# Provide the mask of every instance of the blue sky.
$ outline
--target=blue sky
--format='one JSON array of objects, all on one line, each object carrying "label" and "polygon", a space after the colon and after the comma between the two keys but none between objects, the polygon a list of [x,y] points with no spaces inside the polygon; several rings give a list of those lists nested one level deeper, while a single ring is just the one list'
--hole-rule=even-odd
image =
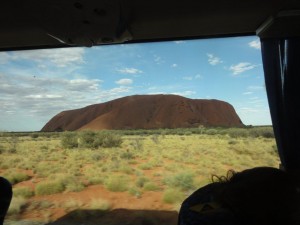
[{"label": "blue sky", "polygon": [[36,131],[41,129],[48,120],[61,111],[83,107],[92,104],[104,102],[124,96],[139,94],[175,94],[195,99],[218,99],[231,103],[245,125],[270,125],[271,122],[265,88],[259,41],[258,37],[234,37],[236,38],[212,39],[181,41],[174,41],[153,43],[112,45],[87,48],[74,48],[52,49],[9,52],[0,52],[0,131]]}]

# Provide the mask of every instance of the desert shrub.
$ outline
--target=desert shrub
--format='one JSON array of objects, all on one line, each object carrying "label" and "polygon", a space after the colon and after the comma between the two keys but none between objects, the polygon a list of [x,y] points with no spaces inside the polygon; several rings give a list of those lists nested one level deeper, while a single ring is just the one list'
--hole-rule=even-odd
[{"label": "desert shrub", "polygon": [[5,147],[2,145],[0,145],[0,154],[7,152],[6,151]]},{"label": "desert shrub", "polygon": [[79,137],[79,141],[80,147],[91,148],[96,148],[100,146],[100,145],[97,144],[95,140],[97,139],[97,133],[92,131],[81,131]]},{"label": "desert shrub", "polygon": [[90,156],[90,157],[93,161],[97,161],[96,162],[101,160],[105,158],[105,154],[102,154],[104,153],[99,151],[97,152],[93,152]]},{"label": "desert shrub", "polygon": [[138,188],[134,187],[130,187],[128,190],[128,192],[129,194],[138,198],[140,198],[142,194],[142,191]]},{"label": "desert shrub", "polygon": [[65,185],[65,190],[71,192],[78,192],[82,191],[85,187],[81,182],[77,181],[72,181],[74,182],[70,182]]},{"label": "desert shrub", "polygon": [[73,175],[67,174],[61,173],[63,174],[58,174],[50,176],[49,178],[61,184],[63,187],[65,191],[73,192],[77,192],[82,191],[85,187],[79,178]]},{"label": "desert shrub", "polygon": [[148,183],[145,183],[143,188],[144,188],[145,191],[156,191],[160,190],[160,187],[155,184],[156,183],[150,182],[146,182]]},{"label": "desert shrub", "polygon": [[127,152],[123,152],[120,154],[120,158],[130,160],[130,159],[134,159],[135,157],[134,153],[133,153],[129,151],[125,151]]},{"label": "desert shrub", "polygon": [[34,173],[39,177],[47,177],[51,175],[51,174],[55,174],[59,172],[62,169],[58,167],[60,166],[55,166],[52,164],[47,163],[49,162],[41,162],[37,164],[34,169]]},{"label": "desert shrub", "polygon": [[249,129],[249,134],[250,136],[255,138],[258,137],[270,138],[274,138],[274,134],[273,129],[272,127],[256,127],[258,128],[253,128]]},{"label": "desert shrub", "polygon": [[51,202],[46,200],[42,200],[43,199],[39,200],[35,200],[31,201],[29,205],[26,208],[26,210],[30,212],[33,211],[44,209],[49,209],[49,208],[54,206],[55,205]]},{"label": "desert shrub", "polygon": [[11,137],[6,140],[9,146],[6,150],[6,152],[12,154],[17,153],[17,148],[19,144],[20,141],[18,136],[14,135],[11,136]]},{"label": "desert shrub", "polygon": [[155,134],[151,136],[151,140],[156,144],[159,144],[159,135],[157,134]]},{"label": "desert shrub", "polygon": [[120,135],[108,132],[100,132],[98,137],[98,141],[100,138],[100,142],[102,142],[101,146],[106,148],[115,147],[120,147],[123,141]]},{"label": "desert shrub", "polygon": [[121,136],[115,133],[109,132],[100,132],[88,131],[84,131],[80,133],[79,144],[80,142],[80,147],[91,148],[95,149],[101,147],[107,148],[114,147],[118,147],[122,144],[122,140]]},{"label": "desert shrub", "polygon": [[145,183],[149,182],[149,179],[146,177],[139,177],[136,181],[136,183],[135,181],[136,186],[141,188],[144,187]]},{"label": "desert shrub", "polygon": [[36,185],[35,192],[36,195],[49,195],[57,193],[60,193],[64,191],[64,186],[61,182],[57,181],[44,181],[46,182],[42,182]]},{"label": "desert shrub", "polygon": [[31,133],[30,135],[32,139],[35,139],[39,137],[39,134],[35,133]]},{"label": "desert shrub", "polygon": [[275,138],[274,131],[272,130],[266,130],[262,133],[262,137],[269,138]]},{"label": "desert shrub", "polygon": [[88,208],[90,209],[97,210],[107,211],[111,209],[112,205],[109,201],[102,199],[92,199],[90,203],[89,204]]},{"label": "desert shrub", "polygon": [[11,172],[7,171],[3,176],[13,185],[30,179],[30,176],[26,175],[28,174],[17,172]]},{"label": "desert shrub", "polygon": [[127,190],[128,188],[128,179],[126,177],[120,176],[110,176],[105,183],[105,187],[109,190],[113,192],[123,192]]},{"label": "desert shrub", "polygon": [[40,150],[45,151],[49,150],[49,147],[44,145],[43,144],[40,148]]},{"label": "desert shrub", "polygon": [[13,193],[15,197],[21,197],[28,198],[33,196],[34,194],[33,190],[31,188],[27,187],[18,187],[13,189]]},{"label": "desert shrub", "polygon": [[19,215],[21,212],[25,207],[27,203],[27,201],[24,197],[18,196],[15,197],[14,196],[11,202],[10,206],[8,210],[8,215]]},{"label": "desert shrub", "polygon": [[82,201],[75,199],[71,198],[66,201],[61,202],[59,205],[56,206],[61,207],[67,209],[76,209],[81,208],[85,205],[84,204]]},{"label": "desert shrub", "polygon": [[88,181],[90,185],[103,184],[104,182],[104,178],[100,177],[87,177]]},{"label": "desert shrub", "polygon": [[178,188],[182,190],[190,190],[194,188],[194,174],[186,172],[183,172],[170,177],[167,177],[164,181],[167,185],[173,188]]},{"label": "desert shrub", "polygon": [[119,170],[121,171],[119,172],[122,172],[126,174],[133,174],[134,173],[134,169],[132,168],[128,165],[125,164],[121,166]]},{"label": "desert shrub", "polygon": [[71,149],[73,148],[77,148],[78,146],[78,138],[76,133],[74,132],[64,132],[61,136],[61,144],[63,148]]},{"label": "desert shrub", "polygon": [[227,130],[228,135],[232,138],[247,137],[249,136],[249,131],[247,129],[237,128],[231,128]]},{"label": "desert shrub", "polygon": [[135,140],[134,138],[130,144],[134,149],[135,150],[139,151],[143,151],[144,147],[143,142],[141,138],[135,138]]},{"label": "desert shrub", "polygon": [[139,168],[143,170],[149,170],[153,168],[153,166],[149,163],[144,163],[140,165],[139,164]]},{"label": "desert shrub", "polygon": [[205,133],[208,135],[214,135],[218,134],[218,130],[214,129],[207,129]]},{"label": "desert shrub", "polygon": [[229,139],[228,144],[233,145],[237,144],[238,142],[237,141],[232,139],[233,140],[230,140]]},{"label": "desert shrub", "polygon": [[166,203],[172,204],[180,202],[182,202],[185,198],[184,192],[183,194],[179,189],[167,189],[163,194],[163,201]]}]

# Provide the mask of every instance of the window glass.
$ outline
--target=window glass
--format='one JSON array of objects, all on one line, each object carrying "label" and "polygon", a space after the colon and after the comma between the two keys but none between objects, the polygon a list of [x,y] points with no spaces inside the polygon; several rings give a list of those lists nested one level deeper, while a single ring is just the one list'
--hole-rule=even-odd
[{"label": "window glass", "polygon": [[[200,187],[210,182],[211,174],[224,175],[231,169],[238,171],[257,166],[279,166],[279,161],[269,111],[264,82],[259,39],[255,37],[173,41],[152,43],[111,45],[88,48],[68,48],[5,52],[0,52],[0,175],[7,178],[13,184],[14,194],[7,221],[16,224],[21,221],[41,223],[85,221],[98,222],[104,224],[137,223],[162,224],[176,224],[178,210],[183,199]],[[143,100],[136,104],[128,104],[128,97],[101,108],[84,111],[69,111],[130,96],[133,102],[140,95],[176,98],[160,104],[161,98]],[[200,99],[214,103],[210,105],[197,106],[189,99]],[[99,127],[112,129],[98,131]],[[231,119],[233,113],[239,120]],[[140,119],[151,114],[148,118]]]}]

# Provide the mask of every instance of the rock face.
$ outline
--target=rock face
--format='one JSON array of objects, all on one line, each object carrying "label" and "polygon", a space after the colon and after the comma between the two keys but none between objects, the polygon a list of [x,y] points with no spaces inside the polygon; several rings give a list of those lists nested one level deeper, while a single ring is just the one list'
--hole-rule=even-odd
[{"label": "rock face", "polygon": [[69,131],[89,129],[91,130],[114,129],[145,129],[168,128],[186,128],[203,126],[206,127],[215,126],[236,127],[240,127],[244,126],[234,109],[229,103],[217,100],[211,100],[191,99],[175,95],[136,95],[121,98],[104,103],[97,104],[78,109],[61,112],[55,116],[43,127],[41,131]]}]

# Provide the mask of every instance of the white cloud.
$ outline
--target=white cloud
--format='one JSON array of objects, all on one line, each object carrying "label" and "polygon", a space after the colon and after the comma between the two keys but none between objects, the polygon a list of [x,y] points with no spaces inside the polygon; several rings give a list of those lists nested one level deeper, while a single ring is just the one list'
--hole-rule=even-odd
[{"label": "white cloud", "polygon": [[189,80],[189,81],[193,80],[193,77],[191,76],[186,76],[182,78],[185,80]]},{"label": "white cloud", "polygon": [[208,56],[208,60],[209,64],[213,65],[213,66],[217,65],[221,63],[223,63],[223,62],[220,58],[215,56],[212,54],[208,53],[207,56]]},{"label": "white cloud", "polygon": [[182,92],[175,92],[171,93],[171,94],[183,96],[187,96],[185,97],[190,96],[196,94],[196,92],[194,91],[184,91]]},{"label": "white cloud", "polygon": [[72,80],[64,80],[65,84],[64,84],[66,89],[73,91],[89,91],[98,90],[99,84],[103,81],[96,79],[74,79]]},{"label": "white cloud", "polygon": [[263,84],[262,86],[248,86],[247,89],[250,90],[255,91],[256,90],[260,90],[264,89],[264,88]]},{"label": "white cloud", "polygon": [[181,44],[185,43],[185,41],[174,41],[175,44]]},{"label": "white cloud", "polygon": [[264,100],[260,99],[256,99],[249,102],[251,104],[255,104],[264,102]]},{"label": "white cloud", "polygon": [[0,59],[2,58],[0,61],[3,61],[3,58],[7,61],[9,60],[16,61],[23,60],[36,62],[38,65],[38,67],[42,68],[46,65],[50,63],[57,67],[65,67],[70,66],[76,64],[80,64],[84,63],[84,59],[83,57],[85,52],[84,48],[61,48],[59,49],[50,49],[32,50],[13,52],[5,55],[1,54]]},{"label": "white cloud", "polygon": [[157,55],[152,56],[154,57],[154,62],[158,65],[159,65],[165,62],[162,58],[163,57],[161,57]]},{"label": "white cloud", "polygon": [[234,65],[230,66],[229,70],[232,71],[233,75],[237,75],[244,72],[255,68],[256,66],[257,68],[257,66],[247,62],[241,62],[241,63]]},{"label": "white cloud", "polygon": [[200,74],[196,74],[198,75],[195,75],[195,79],[202,79],[204,77]]},{"label": "white cloud", "polygon": [[186,76],[182,77],[182,79],[190,81],[196,79],[201,79],[204,77],[202,75],[198,74],[194,76]]},{"label": "white cloud", "polygon": [[25,96],[25,98],[38,99],[56,99],[63,98],[63,96],[62,95],[46,94],[36,94],[34,95],[33,94]]},{"label": "white cloud", "polygon": [[131,79],[121,79],[117,81],[114,83],[121,85],[129,85],[133,83],[133,80]]},{"label": "white cloud", "polygon": [[142,73],[144,72],[140,70],[135,68],[124,68],[122,69],[118,69],[117,71],[124,74],[135,74]]},{"label": "white cloud", "polygon": [[176,68],[178,65],[174,63],[174,64],[171,65],[172,68]]},{"label": "white cloud", "polygon": [[127,96],[129,92],[130,92],[132,88],[127,86],[120,86],[122,87],[112,88],[114,89],[104,90],[98,93],[96,98],[102,102],[110,101],[111,100],[122,97]]},{"label": "white cloud", "polygon": [[257,39],[255,40],[248,43],[248,44],[251,48],[260,49],[261,49],[261,44],[259,39]]},{"label": "white cloud", "polygon": [[0,86],[0,103],[3,107],[0,109],[0,113],[5,114],[5,111],[9,111],[22,112],[27,115],[33,114],[29,112],[35,112],[35,116],[38,118],[48,118],[63,110],[72,109],[85,106],[90,104],[97,103],[95,100],[95,95],[103,90],[100,89],[101,80],[95,79],[74,79],[70,80],[63,78],[35,78],[26,76],[14,75],[1,76],[1,77],[5,83]]},{"label": "white cloud", "polygon": [[259,112],[259,109],[247,107],[243,107],[238,110],[241,111],[244,113],[255,113]]},{"label": "white cloud", "polygon": [[9,54],[6,52],[0,52],[0,64],[4,64],[8,62],[10,59],[11,58],[10,54]]},{"label": "white cloud", "polygon": [[263,106],[258,107],[255,105],[252,107],[247,106],[236,108],[237,112],[244,124],[249,125],[268,125],[272,124],[270,115],[269,110],[267,107]]},{"label": "white cloud", "polygon": [[244,92],[243,95],[250,95],[254,93],[252,92],[247,91],[249,92]]}]

